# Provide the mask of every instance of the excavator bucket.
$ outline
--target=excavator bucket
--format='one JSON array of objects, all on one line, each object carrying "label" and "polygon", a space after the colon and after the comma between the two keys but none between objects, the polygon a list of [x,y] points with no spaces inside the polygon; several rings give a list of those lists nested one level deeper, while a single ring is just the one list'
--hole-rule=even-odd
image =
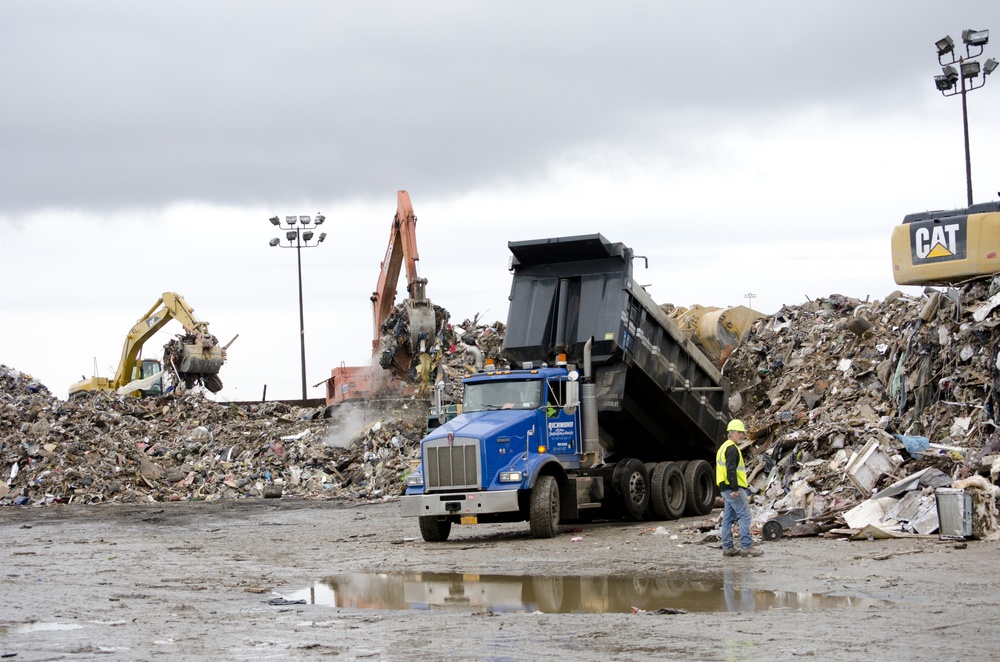
[{"label": "excavator bucket", "polygon": [[421,333],[426,341],[424,350],[429,350],[434,341],[436,329],[435,312],[429,299],[420,300],[406,299],[404,303],[406,314],[409,320],[408,327],[411,345],[416,353],[420,354]]},{"label": "excavator bucket", "polygon": [[198,352],[189,346],[185,346],[185,350],[182,355],[182,360],[178,371],[186,373],[211,374],[218,374],[224,362],[224,358],[219,354],[214,354],[210,352]]},{"label": "excavator bucket", "polygon": [[165,361],[172,366],[189,387],[198,382],[203,383],[208,390],[214,393],[220,391],[223,387],[221,379],[217,376],[226,360],[226,351],[213,337],[208,341],[199,342],[198,337],[190,335],[180,336],[165,346]]}]

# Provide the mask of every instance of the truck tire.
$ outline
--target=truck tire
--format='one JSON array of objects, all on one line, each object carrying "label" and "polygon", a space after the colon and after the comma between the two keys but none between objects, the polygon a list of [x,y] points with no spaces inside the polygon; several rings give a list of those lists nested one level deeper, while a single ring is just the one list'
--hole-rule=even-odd
[{"label": "truck tire", "polygon": [[626,515],[632,519],[641,519],[649,505],[650,493],[650,480],[644,464],[636,458],[628,458],[617,463],[613,475],[613,484],[619,496]]},{"label": "truck tire", "polygon": [[650,507],[656,519],[661,520],[671,520],[679,518],[683,515],[687,501],[687,495],[683,473],[675,462],[662,462],[657,464],[650,478],[651,491],[650,500]]},{"label": "truck tire", "polygon": [[531,492],[529,521],[531,534],[536,538],[551,538],[556,535],[560,516],[560,506],[559,487],[555,477],[548,475],[541,475],[537,480]]},{"label": "truck tire", "polygon": [[709,514],[714,507],[715,495],[715,485],[714,476],[710,465],[705,460],[696,460],[690,462],[684,471],[684,484],[687,502],[685,512],[689,515],[703,516]]},{"label": "truck tire", "polygon": [[452,522],[449,520],[439,518],[435,516],[421,516],[419,519],[419,525],[422,537],[427,542],[442,542],[446,541],[450,533]]},{"label": "truck tire", "polygon": [[650,498],[645,512],[643,516],[645,519],[654,521],[664,519],[654,513],[653,500],[653,494],[657,489],[653,486],[657,484],[653,482],[653,474],[658,464],[657,462],[643,462],[650,480],[649,479]]}]

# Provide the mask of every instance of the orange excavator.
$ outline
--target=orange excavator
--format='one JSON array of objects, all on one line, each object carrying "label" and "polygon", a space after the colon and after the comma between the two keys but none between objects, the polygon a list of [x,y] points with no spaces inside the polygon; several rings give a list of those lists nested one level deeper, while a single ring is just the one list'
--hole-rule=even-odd
[{"label": "orange excavator", "polygon": [[[430,348],[436,332],[435,309],[426,296],[427,279],[419,277],[417,269],[419,258],[416,239],[416,217],[407,191],[399,190],[397,211],[393,219],[387,249],[381,265],[377,286],[371,297],[373,305],[373,328],[372,360],[369,366],[348,367],[342,364],[331,371],[331,377],[326,380],[326,400],[328,407],[348,402],[371,398],[386,391],[403,391],[402,383],[409,377],[414,355]],[[396,289],[401,271],[405,265],[407,297],[400,310],[396,310]],[[394,316],[398,327],[405,331],[401,338],[383,330],[383,326]]]}]

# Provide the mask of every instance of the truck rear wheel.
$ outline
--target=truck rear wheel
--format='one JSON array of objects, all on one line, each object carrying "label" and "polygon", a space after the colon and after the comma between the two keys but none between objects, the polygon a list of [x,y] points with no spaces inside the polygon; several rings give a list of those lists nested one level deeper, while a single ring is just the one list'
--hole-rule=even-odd
[{"label": "truck rear wheel", "polygon": [[715,483],[711,466],[704,460],[696,460],[688,463],[684,473],[684,486],[687,500],[686,509],[686,514],[702,516],[709,514],[714,506],[715,496]]},{"label": "truck rear wheel", "polygon": [[650,495],[649,484],[649,475],[644,464],[636,458],[630,458],[621,461],[615,467],[613,475],[613,484],[618,493],[627,516],[633,519],[640,519],[644,514],[649,504]]},{"label": "truck rear wheel", "polygon": [[560,508],[559,487],[555,477],[548,475],[539,476],[531,493],[529,521],[531,534],[536,538],[550,538],[555,537],[560,517]]},{"label": "truck rear wheel", "polygon": [[683,515],[687,500],[687,496],[683,473],[674,461],[657,463],[650,478],[651,491],[650,500],[650,507],[656,519],[663,520],[671,520],[679,518]]},{"label": "truck rear wheel", "polygon": [[419,519],[419,525],[422,537],[427,542],[442,542],[446,541],[450,533],[452,524],[450,520],[445,519],[434,516],[421,516]]}]

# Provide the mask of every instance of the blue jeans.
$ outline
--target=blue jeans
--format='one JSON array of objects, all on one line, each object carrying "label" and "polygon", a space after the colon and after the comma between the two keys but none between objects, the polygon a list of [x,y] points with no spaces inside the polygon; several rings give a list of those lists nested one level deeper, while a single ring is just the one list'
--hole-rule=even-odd
[{"label": "blue jeans", "polygon": [[723,550],[734,548],[732,529],[733,522],[738,520],[740,540],[740,547],[746,549],[752,545],[752,539],[750,534],[751,516],[748,498],[748,492],[746,488],[739,488],[738,496],[734,498],[730,489],[726,488],[721,491],[724,502],[724,510],[721,525],[721,540]]}]

